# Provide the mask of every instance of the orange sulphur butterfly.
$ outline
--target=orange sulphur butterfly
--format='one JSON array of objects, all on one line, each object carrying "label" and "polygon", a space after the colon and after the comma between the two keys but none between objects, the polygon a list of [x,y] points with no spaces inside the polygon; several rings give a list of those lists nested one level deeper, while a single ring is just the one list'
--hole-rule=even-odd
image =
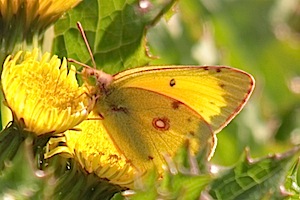
[{"label": "orange sulphur butterfly", "polygon": [[[228,124],[241,110],[249,98],[254,88],[254,80],[251,75],[240,70],[224,66],[147,66],[126,70],[112,76],[101,71],[86,66],[82,72],[85,77],[94,77],[97,82],[93,85],[95,101],[93,112],[99,116],[99,125],[109,136],[116,148],[134,167],[143,171],[155,166],[161,171],[161,167],[164,162],[162,152],[173,156],[179,147],[188,139],[193,153],[209,148],[212,154],[216,143],[215,134]],[[86,39],[80,24],[78,24],[86,43]]]}]

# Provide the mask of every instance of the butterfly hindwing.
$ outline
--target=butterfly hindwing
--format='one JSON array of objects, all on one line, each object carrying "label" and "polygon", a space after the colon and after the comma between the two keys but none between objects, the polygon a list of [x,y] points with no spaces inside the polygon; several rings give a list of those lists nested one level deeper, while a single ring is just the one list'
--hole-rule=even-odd
[{"label": "butterfly hindwing", "polygon": [[108,94],[99,101],[95,108],[97,112],[101,113],[103,120],[103,124],[115,145],[119,150],[134,166],[146,169],[154,166],[161,166],[164,161],[162,154],[165,153],[171,156],[188,140],[193,151],[196,152],[202,149],[212,149],[214,145],[213,140],[214,140],[211,128],[201,116],[188,106],[177,100],[156,92],[151,91],[139,88],[124,87],[120,88],[111,88]]}]

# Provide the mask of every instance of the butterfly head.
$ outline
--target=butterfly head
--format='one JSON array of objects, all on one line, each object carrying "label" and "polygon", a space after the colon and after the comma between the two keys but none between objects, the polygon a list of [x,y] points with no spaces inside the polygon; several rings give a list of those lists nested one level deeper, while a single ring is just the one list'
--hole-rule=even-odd
[{"label": "butterfly head", "polygon": [[[94,85],[99,89],[102,91],[106,89],[113,81],[113,76],[104,72],[100,70],[95,69],[90,67],[86,67],[82,70],[82,74],[87,80],[93,79],[94,83],[94,84],[91,85]],[[89,84],[91,84],[91,82],[89,80]]]}]

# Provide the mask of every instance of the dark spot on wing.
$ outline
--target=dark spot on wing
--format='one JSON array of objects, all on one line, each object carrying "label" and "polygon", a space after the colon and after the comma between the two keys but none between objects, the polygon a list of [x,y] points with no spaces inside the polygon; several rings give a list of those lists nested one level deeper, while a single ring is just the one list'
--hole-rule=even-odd
[{"label": "dark spot on wing", "polygon": [[173,101],[172,104],[172,108],[174,109],[178,109],[179,107],[182,103],[178,101]]},{"label": "dark spot on wing", "polygon": [[115,112],[123,112],[127,114],[128,112],[127,108],[121,106],[113,105],[112,107],[111,105],[111,110]]},{"label": "dark spot on wing", "polygon": [[217,73],[221,72],[221,68],[217,68],[216,71]]},{"label": "dark spot on wing", "polygon": [[189,134],[193,136],[195,136],[195,132],[194,131],[190,131]]},{"label": "dark spot on wing", "polygon": [[149,155],[148,158],[149,160],[153,160],[154,158],[154,157]]},{"label": "dark spot on wing", "polygon": [[204,70],[209,70],[209,68],[207,67],[203,67]]},{"label": "dark spot on wing", "polygon": [[176,85],[176,82],[174,78],[172,80],[171,78],[169,85],[172,87]]}]

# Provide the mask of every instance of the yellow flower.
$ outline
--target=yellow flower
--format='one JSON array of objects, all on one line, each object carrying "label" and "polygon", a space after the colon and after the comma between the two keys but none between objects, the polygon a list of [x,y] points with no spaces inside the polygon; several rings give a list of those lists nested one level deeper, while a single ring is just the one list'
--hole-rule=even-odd
[{"label": "yellow flower", "polygon": [[[48,147],[45,156],[47,158],[59,153],[67,157],[74,157],[86,171],[90,173],[94,173],[101,178],[108,180],[109,182],[123,187],[132,188],[134,187],[134,180],[141,176],[143,173],[136,170],[131,164],[116,147],[104,127],[101,120],[95,119],[100,117],[92,111],[88,117],[95,120],[85,120],[75,128],[79,130],[70,130],[65,132],[61,137],[55,138],[51,138],[47,145]],[[66,144],[62,146],[63,142]]]},{"label": "yellow flower", "polygon": [[13,112],[14,119],[18,125],[28,131],[34,132],[38,135],[51,132],[56,133],[63,132],[75,126],[88,117],[88,108],[91,107],[91,100],[87,95],[86,87],[79,87],[76,78],[76,70],[73,65],[69,71],[67,68],[67,63],[66,59],[60,60],[57,56],[53,56],[50,60],[50,54],[45,52],[40,61],[37,60],[38,50],[36,49],[31,52],[24,53],[20,50],[14,57],[8,56],[3,65],[3,71],[1,76],[2,86],[7,105]]},{"label": "yellow flower", "polygon": [[20,25],[23,25],[26,31],[34,31],[47,27],[59,18],[63,14],[70,9],[78,4],[82,0],[71,0],[67,1],[63,0],[0,0],[0,18],[5,27],[8,25],[13,25],[13,23]]},{"label": "yellow flower", "polygon": [[42,47],[42,43],[45,39],[43,34],[46,30],[51,25],[61,17],[64,13],[77,5],[82,0],[67,0],[69,1],[61,0],[0,0],[0,63],[2,64],[6,56],[10,54],[15,53],[20,50],[32,49],[32,47],[38,48]]}]

